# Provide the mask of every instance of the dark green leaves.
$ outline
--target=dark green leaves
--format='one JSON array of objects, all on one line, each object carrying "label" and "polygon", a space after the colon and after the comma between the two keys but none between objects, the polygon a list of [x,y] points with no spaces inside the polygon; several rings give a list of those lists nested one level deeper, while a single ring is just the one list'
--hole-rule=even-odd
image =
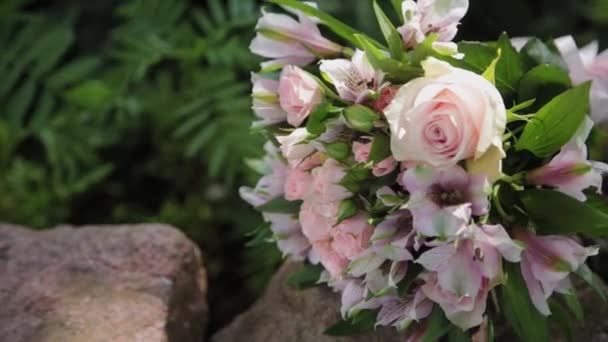
[{"label": "dark green leaves", "polygon": [[521,198],[525,209],[540,234],[572,234],[581,233],[590,236],[601,236],[608,235],[608,215],[589,206],[567,195],[557,191],[545,189],[534,189],[523,192]]},{"label": "dark green leaves", "polygon": [[607,300],[608,294],[602,280],[598,276],[593,273],[589,267],[585,264],[583,264],[574,272],[579,276],[591,286],[596,292],[600,296],[605,304]]},{"label": "dark green leaves", "polygon": [[336,223],[336,225],[349,218],[355,216],[358,210],[358,208],[356,202],[352,199],[346,199],[341,202]]},{"label": "dark green leaves", "polygon": [[353,315],[355,316],[348,320],[341,320],[329,328],[324,331],[324,334],[331,336],[349,336],[358,335],[372,331],[374,327],[376,320],[377,314],[375,311],[365,310]]},{"label": "dark green leaves", "polygon": [[404,54],[403,46],[403,42],[401,36],[397,31],[394,25],[390,21],[382,9],[375,0],[373,2],[373,7],[378,23],[387,43],[392,57],[398,60],[403,60]]},{"label": "dark green leaves", "polygon": [[391,155],[390,146],[390,139],[387,135],[383,134],[377,134],[374,138],[368,158],[368,161],[371,161],[375,163],[379,163],[380,162]]},{"label": "dark green leaves", "polygon": [[326,129],[325,120],[332,115],[329,111],[331,107],[331,104],[327,102],[322,102],[316,106],[309,116],[306,126],[307,131],[312,135],[316,136],[320,135],[325,132]]},{"label": "dark green leaves", "polygon": [[299,212],[301,204],[301,201],[288,201],[282,197],[278,197],[260,206],[256,207],[256,211],[257,210],[261,212],[295,214]]},{"label": "dark green leaves", "polygon": [[353,106],[346,108],[344,112],[344,117],[348,126],[355,130],[363,132],[368,132],[372,130],[374,126],[374,122],[380,118],[379,115],[369,108],[362,105],[353,105]]},{"label": "dark green leaves", "polygon": [[294,287],[301,290],[315,286],[319,280],[321,274],[323,270],[323,267],[319,265],[304,264],[300,269],[289,276],[286,281],[287,285]]},{"label": "dark green leaves", "polygon": [[549,341],[549,333],[546,318],[536,309],[531,301],[527,288],[519,268],[519,264],[505,263],[505,268],[507,275],[507,279],[506,283],[502,288],[502,292],[501,303],[508,322],[523,341],[530,342]]},{"label": "dark green leaves", "polygon": [[331,158],[339,161],[343,161],[349,157],[351,149],[347,143],[340,141],[325,145],[326,152]]},{"label": "dark green leaves", "polygon": [[[314,7],[310,6],[305,3],[295,0],[268,0],[269,2],[293,8],[318,19],[340,37],[354,45],[360,47],[359,41],[354,38],[358,31],[326,13]],[[377,46],[382,46],[381,44],[369,38],[370,41]]]},{"label": "dark green leaves", "polygon": [[360,45],[365,52],[370,63],[375,69],[379,69],[383,71],[387,74],[387,78],[396,82],[404,83],[414,78],[421,76],[424,73],[420,67],[410,65],[386,56],[383,51],[378,48],[365,36],[357,34],[356,38],[360,43]]},{"label": "dark green leaves", "polygon": [[565,63],[557,52],[549,48],[547,45],[537,38],[531,38],[525,45],[522,49],[522,54],[533,63],[538,64],[547,64],[558,67],[563,70],[567,70]]},{"label": "dark green leaves", "polygon": [[500,37],[497,43],[497,47],[501,50],[500,58],[496,66],[496,84],[503,94],[515,93],[518,88],[521,79],[525,71],[524,60],[515,49],[512,45],[510,39],[504,32]]},{"label": "dark green leaves", "polygon": [[562,93],[572,86],[569,75],[563,70],[556,66],[548,64],[543,64],[533,68],[522,77],[519,88],[519,100],[522,101],[533,99],[541,100],[541,103],[545,103],[544,99],[551,99],[556,95]]},{"label": "dark green leaves", "polygon": [[438,305],[434,305],[433,310],[428,320],[428,326],[426,330],[425,334],[422,340],[424,342],[432,342],[439,341],[443,336],[447,334],[451,327],[449,323],[445,317],[443,311]]},{"label": "dark green leaves", "polygon": [[589,107],[589,92],[591,83],[587,82],[563,93],[552,100],[540,109],[527,125],[517,143],[516,148],[519,150],[527,150],[539,157],[547,157],[556,152],[571,139],[581,125]]}]

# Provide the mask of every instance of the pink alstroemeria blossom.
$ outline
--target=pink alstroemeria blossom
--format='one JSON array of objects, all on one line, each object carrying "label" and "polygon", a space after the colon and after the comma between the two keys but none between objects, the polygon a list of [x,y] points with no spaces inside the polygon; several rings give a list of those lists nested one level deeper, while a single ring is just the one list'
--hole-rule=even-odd
[{"label": "pink alstroemeria blossom", "polygon": [[287,135],[281,136],[277,136],[276,138],[280,145],[280,148],[283,155],[288,161],[300,161],[312,155],[316,150],[312,145],[307,142],[307,140],[310,134],[305,128],[297,128]]},{"label": "pink alstroemeria blossom", "polygon": [[[352,149],[355,160],[360,163],[368,163],[369,155],[373,144],[373,137],[363,137],[358,141],[353,142],[353,146]],[[393,157],[390,156],[377,163],[372,166],[372,174],[376,177],[381,177],[389,174],[395,170],[397,163]]]},{"label": "pink alstroemeria blossom", "polygon": [[555,44],[562,56],[568,66],[571,80],[576,85],[589,81],[593,81],[592,87],[590,93],[591,116],[594,121],[599,123],[608,119],[608,50],[605,51],[598,55],[598,45],[597,40],[579,50],[572,36],[565,36],[555,40]]},{"label": "pink alstroemeria blossom", "polygon": [[297,218],[292,215],[288,214],[263,213],[264,220],[270,223],[270,227],[277,242],[278,249],[285,255],[289,255],[293,260],[301,261],[305,259],[311,246],[306,237],[302,234],[302,230]]},{"label": "pink alstroemeria blossom", "polygon": [[258,34],[253,40],[250,46],[250,50],[254,53],[263,57],[274,59],[261,64],[263,68],[275,66],[288,65],[294,65],[305,66],[315,61],[318,55],[325,56],[331,56],[340,52],[342,47],[323,37],[316,23],[308,16],[300,12],[296,12],[298,20],[294,19],[290,15],[273,13],[262,11],[262,16],[258,21],[256,28]]},{"label": "pink alstroemeria blossom", "polygon": [[345,100],[351,102],[360,103],[368,97],[371,93],[379,88],[383,79],[383,75],[381,71],[376,71],[369,62],[364,52],[360,50],[356,50],[351,60],[339,59],[323,60],[320,64],[320,70],[331,82],[335,87],[340,97]]},{"label": "pink alstroemeria blossom", "polygon": [[521,267],[522,275],[526,283],[532,302],[541,313],[548,316],[551,312],[546,301],[554,291],[566,293],[572,288],[568,277],[571,272],[575,271],[584,264],[588,256],[597,255],[598,248],[585,248],[571,238],[553,235],[541,236],[536,235],[526,230],[522,229],[517,231],[516,236],[527,245],[522,255]]},{"label": "pink alstroemeria blossom", "polygon": [[468,329],[481,323],[487,294],[490,289],[502,282],[502,258],[515,263],[520,261],[522,248],[510,238],[502,226],[476,226],[468,226],[464,233],[465,239],[435,247],[424,253],[415,261],[422,265],[430,273],[425,276],[426,283],[421,287],[427,297],[441,306],[447,317],[451,322],[463,329]]},{"label": "pink alstroemeria blossom", "polygon": [[404,25],[398,28],[407,47],[414,47],[420,43],[429,35],[435,33],[439,35],[438,42],[449,42],[454,38],[458,30],[458,24],[468,10],[469,4],[469,0],[449,0],[445,1],[435,0],[419,0],[415,2],[412,0],[405,0],[402,4],[402,9],[404,20]]},{"label": "pink alstroemeria blossom", "polygon": [[400,182],[410,194],[410,199],[407,204],[408,209],[412,212],[414,219],[414,228],[420,233],[429,237],[447,237],[455,235],[462,227],[468,224],[471,214],[478,216],[487,213],[489,204],[488,200],[489,190],[489,184],[486,177],[482,175],[470,175],[458,165],[442,170],[420,165],[405,171],[400,177]]},{"label": "pink alstroemeria blossom", "polygon": [[558,191],[565,193],[581,201],[586,201],[586,196],[583,191],[588,188],[595,187],[597,192],[601,192],[602,186],[602,174],[596,170],[588,159],[587,150],[585,143],[594,123],[587,117],[582,126],[570,142],[564,146],[561,150],[548,164],[531,171],[526,174],[526,181],[531,184],[556,187]]},{"label": "pink alstroemeria blossom", "polygon": [[280,107],[287,113],[287,122],[294,127],[298,127],[304,122],[316,105],[317,105],[323,100],[323,92],[315,79],[310,76],[307,72],[295,66],[286,66],[281,72],[278,89]]},{"label": "pink alstroemeria blossom", "polygon": [[414,291],[414,295],[408,298],[403,298],[396,296],[389,296],[381,299],[382,303],[382,306],[378,314],[376,326],[387,326],[391,325],[396,327],[400,331],[402,331],[408,327],[412,322],[421,320],[429,316],[432,310],[433,302],[427,298],[421,288],[419,288]]},{"label": "pink alstroemeria blossom", "polygon": [[254,127],[260,127],[267,126],[286,121],[287,113],[280,107],[278,93],[279,81],[264,78],[257,74],[252,73],[251,78],[253,85],[252,96],[253,100],[253,104],[252,108],[254,112],[261,120],[252,123]]}]

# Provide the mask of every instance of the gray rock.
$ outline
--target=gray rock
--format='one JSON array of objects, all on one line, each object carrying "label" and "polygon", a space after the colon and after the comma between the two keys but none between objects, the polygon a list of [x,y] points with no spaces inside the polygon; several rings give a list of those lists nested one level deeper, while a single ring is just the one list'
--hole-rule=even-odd
[{"label": "gray rock", "polygon": [[20,227],[0,224],[0,341],[4,342],[149,341],[203,341],[208,310],[205,297],[207,291],[206,276],[198,248],[180,232],[170,226],[153,224],[116,226],[59,227],[55,229],[38,232]]},{"label": "gray rock", "polygon": [[[285,285],[287,277],[300,267],[296,264],[286,263],[272,279],[263,297],[246,312],[237,317],[232,323],[212,337],[212,342],[221,342],[243,341],[252,342],[277,342],[288,341],[292,342],[369,341],[405,341],[405,337],[399,334],[393,329],[378,329],[375,334],[362,336],[354,338],[343,338],[337,339],[322,334],[324,330],[339,320],[339,295],[332,292],[329,288],[322,286],[299,291]],[[582,284],[577,284],[586,319],[584,324],[574,323],[573,333],[576,341],[597,342],[608,342],[608,305],[602,301],[592,289]],[[497,336],[498,341],[514,341],[518,339],[499,322],[495,322],[496,326],[496,332],[502,332],[503,336]],[[473,340],[477,342],[485,341],[483,332],[473,336]],[[556,335],[551,341],[564,341],[564,339]]]},{"label": "gray rock", "polygon": [[288,276],[299,268],[299,264],[285,263],[268,285],[264,295],[246,312],[237,317],[230,325],[213,336],[212,342],[235,342],[239,341],[256,342],[282,342],[286,341],[295,342],[301,341],[320,342],[351,341],[384,341],[388,342],[405,340],[403,335],[399,335],[392,329],[379,329],[376,334],[363,336],[355,338],[335,338],[324,335],[322,332],[340,319],[339,308],[340,302],[339,295],[324,286],[316,287],[304,290],[297,290],[285,285]]}]

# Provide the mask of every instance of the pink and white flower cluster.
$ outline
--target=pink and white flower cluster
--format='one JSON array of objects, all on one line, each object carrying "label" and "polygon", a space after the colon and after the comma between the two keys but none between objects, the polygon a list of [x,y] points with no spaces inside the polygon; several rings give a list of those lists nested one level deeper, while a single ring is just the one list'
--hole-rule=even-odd
[{"label": "pink and white flower cluster", "polygon": [[[508,112],[502,96],[491,77],[453,66],[447,59],[431,54],[420,62],[420,75],[402,83],[375,66],[367,53],[359,49],[347,49],[323,36],[315,18],[289,8],[296,15],[264,12],[258,24],[258,34],[251,46],[251,51],[272,61],[262,63],[263,71],[253,75],[253,109],[259,119],[254,126],[266,128],[272,137],[266,148],[265,173],[255,188],[241,188],[242,197],[262,212],[281,251],[293,259],[321,265],[326,270],[322,278],[342,294],[342,313],[346,318],[363,310],[378,310],[377,325],[391,325],[403,329],[430,316],[433,306],[440,307],[449,321],[463,330],[482,325],[493,289],[506,283],[504,263],[518,263],[533,305],[544,315],[551,314],[547,301],[552,293],[570,291],[569,275],[598,250],[584,247],[575,237],[536,234],[532,223],[526,226],[505,216],[496,195],[497,186],[555,189],[584,203],[590,190],[601,191],[602,176],[588,159],[585,143],[593,125],[588,119],[561,151],[514,176],[506,176],[503,163],[508,154]],[[436,42],[449,44],[457,33],[458,23],[468,10],[468,0],[405,0],[402,4],[403,24],[397,28],[406,53],[432,36]],[[582,80],[602,76],[602,56],[595,64],[570,71]],[[567,62],[578,63],[574,55]]]}]

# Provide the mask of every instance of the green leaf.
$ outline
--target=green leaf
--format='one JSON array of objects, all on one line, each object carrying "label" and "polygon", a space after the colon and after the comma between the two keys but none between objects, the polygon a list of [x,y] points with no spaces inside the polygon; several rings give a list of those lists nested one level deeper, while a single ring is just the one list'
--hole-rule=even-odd
[{"label": "green leaf", "polygon": [[519,100],[522,101],[533,99],[541,100],[541,103],[546,103],[545,99],[550,99],[570,88],[571,84],[570,78],[567,72],[556,66],[547,64],[543,64],[533,68],[525,74],[521,80],[519,88]]},{"label": "green leaf", "polygon": [[280,213],[295,214],[299,212],[302,202],[300,201],[289,201],[282,197],[278,197],[273,199],[266,203],[255,208],[260,212],[275,213]]},{"label": "green leaf", "polygon": [[[358,40],[354,37],[358,32],[357,30],[347,25],[323,11],[309,5],[303,2],[300,2],[296,0],[267,0],[270,2],[276,4],[293,8],[301,11],[301,12],[310,16],[318,18],[321,22],[329,28],[340,37],[354,45],[361,48]],[[375,46],[380,47],[383,45],[369,37],[368,38]]]},{"label": "green leaf", "polygon": [[584,311],[579,299],[574,289],[573,288],[572,293],[562,294],[560,294],[564,301],[571,311],[574,314],[578,321],[583,322],[584,320]]},{"label": "green leaf", "polygon": [[346,160],[349,156],[351,151],[350,147],[347,143],[340,141],[325,145],[326,152],[329,157],[338,161],[342,161]]},{"label": "green leaf", "polygon": [[544,189],[534,189],[525,191],[521,195],[521,199],[525,209],[531,219],[534,223],[538,233],[543,234],[575,234],[579,233],[591,236],[603,236],[608,235],[608,215],[576,200],[575,198],[554,190]]},{"label": "green leaf", "polygon": [[491,62],[487,69],[483,72],[482,76],[495,86],[496,82],[496,67],[498,63],[501,58],[501,49],[497,50],[497,55],[495,59]]},{"label": "green leaf", "polygon": [[362,310],[356,314],[349,320],[341,320],[336,323],[324,331],[324,334],[330,336],[349,336],[360,335],[372,331],[376,322],[377,312],[369,310]]},{"label": "green leaf", "polygon": [[46,83],[50,88],[60,88],[74,82],[82,80],[101,65],[102,61],[100,57],[96,56],[92,57],[84,57],[70,63],[53,73],[53,75],[49,77]]},{"label": "green leaf", "polygon": [[360,188],[362,182],[368,178],[370,174],[370,170],[365,166],[360,164],[356,164],[349,169],[344,177],[339,184],[341,185],[350,191],[354,193],[358,192]]},{"label": "green leaf", "polygon": [[519,268],[519,264],[505,263],[504,267],[507,274],[507,279],[505,284],[502,288],[502,305],[507,321],[523,341],[530,342],[549,341],[549,332],[546,319],[534,306],[529,296],[528,290]]},{"label": "green leaf", "polygon": [[361,105],[354,105],[349,107],[344,110],[344,117],[348,126],[353,129],[357,131],[363,132],[367,132],[371,131],[374,127],[374,122],[380,119],[379,115],[371,109],[365,106]]},{"label": "green leaf", "polygon": [[443,336],[447,334],[451,327],[451,326],[445,317],[443,311],[438,305],[434,305],[433,310],[428,320],[426,332],[422,339],[422,342],[432,342],[439,341]]},{"label": "green leaf", "polygon": [[34,99],[34,94],[37,86],[33,80],[29,80],[19,87],[12,96],[6,105],[5,109],[9,126],[10,129],[16,132],[20,130],[20,128],[24,126],[24,118]]},{"label": "green leaf", "polygon": [[378,163],[385,159],[391,155],[390,144],[390,139],[388,135],[382,134],[378,134],[374,136],[374,137],[368,158],[368,160],[374,163]]},{"label": "green leaf", "polygon": [[336,225],[340,224],[342,222],[347,219],[356,215],[358,211],[358,208],[356,202],[352,199],[346,199],[341,202],[336,223]]},{"label": "green leaf", "polygon": [[547,45],[537,38],[531,38],[525,45],[522,49],[522,53],[535,63],[538,64],[548,64],[559,68],[565,71],[569,70],[561,57],[558,52],[551,50]]},{"label": "green leaf", "polygon": [[459,327],[452,325],[448,333],[448,341],[451,342],[470,342],[471,340],[470,335],[469,337],[468,333],[462,331]]},{"label": "green leaf", "polygon": [[550,301],[549,306],[552,314],[548,318],[551,323],[555,323],[557,327],[566,337],[568,341],[573,341],[572,329],[572,325],[571,320],[564,307],[559,303],[555,301]]},{"label": "green leaf", "polygon": [[386,15],[382,9],[378,4],[376,0],[373,0],[373,7],[378,23],[388,45],[392,57],[400,61],[404,59],[403,41],[399,33]]},{"label": "green leaf", "polygon": [[308,119],[306,126],[307,131],[312,135],[318,136],[325,132],[326,128],[325,121],[328,118],[332,116],[329,110],[331,108],[331,104],[327,102],[322,102],[315,107],[311,113]]},{"label": "green leaf", "polygon": [[288,277],[286,282],[288,286],[294,287],[300,290],[316,286],[320,278],[322,271],[324,270],[322,266],[318,265],[304,264],[299,270],[293,273]]},{"label": "green leaf", "polygon": [[395,12],[396,12],[398,16],[402,23],[404,21],[402,7],[403,0],[391,0],[391,3]]},{"label": "green leaf", "polygon": [[589,104],[589,92],[591,84],[589,81],[583,84],[565,92],[558,96],[542,107],[525,127],[523,132],[516,145],[517,150],[527,150],[539,157],[547,157],[556,152],[569,141],[579,128],[588,112]]},{"label": "green leaf", "polygon": [[591,270],[586,264],[583,264],[574,272],[591,286],[601,298],[604,304],[606,303],[608,298],[608,294],[602,280],[595,274]]},{"label": "green leaf", "polygon": [[519,83],[525,71],[524,60],[513,46],[507,34],[503,33],[500,37],[497,43],[497,47],[500,52],[500,58],[496,66],[496,77],[499,81],[498,86],[502,93],[514,93],[518,90]]},{"label": "green leaf", "polygon": [[99,110],[108,103],[113,94],[110,86],[103,82],[98,80],[90,80],[81,84],[66,91],[64,95],[67,100],[72,103],[93,111]]},{"label": "green leaf", "polygon": [[462,42],[458,44],[458,51],[464,54],[464,58],[460,60],[454,59],[449,60],[450,64],[474,72],[481,75],[488,67],[496,57],[496,49],[493,48],[485,44],[477,42]]},{"label": "green leaf", "polygon": [[365,36],[357,34],[355,37],[360,43],[361,47],[366,53],[366,55],[370,63],[375,69],[379,69],[385,72],[390,80],[400,83],[404,83],[423,74],[422,68],[410,65],[390,58],[385,55],[382,50],[379,49]]}]

